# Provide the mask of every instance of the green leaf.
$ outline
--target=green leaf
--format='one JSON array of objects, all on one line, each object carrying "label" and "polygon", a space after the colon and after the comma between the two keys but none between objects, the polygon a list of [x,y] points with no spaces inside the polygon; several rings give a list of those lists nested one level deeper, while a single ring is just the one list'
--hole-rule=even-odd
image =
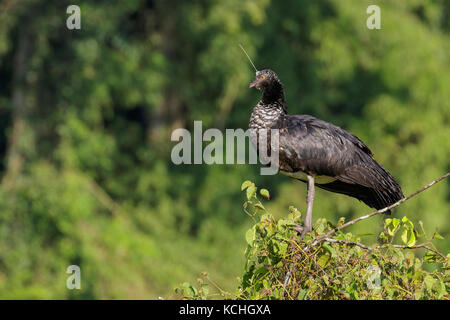
[{"label": "green leaf", "polygon": [[430,291],[432,290],[433,286],[436,281],[436,279],[435,279],[430,275],[426,275],[424,279],[424,283],[427,290]]},{"label": "green leaf", "polygon": [[427,251],[424,256],[424,260],[427,262],[436,262],[437,257],[436,253],[429,251]]},{"label": "green leaf", "polygon": [[258,188],[253,185],[252,185],[248,187],[246,193],[247,199],[249,200],[255,196],[257,189]]},{"label": "green leaf", "polygon": [[415,290],[414,294],[414,298],[417,300],[420,300],[422,298],[423,294],[423,288],[418,288],[420,289]]},{"label": "green leaf", "polygon": [[400,222],[400,220],[396,218],[390,219],[390,218],[385,220],[385,226],[390,236],[394,236],[395,232],[398,230]]},{"label": "green leaf", "polygon": [[336,257],[337,254],[335,249],[330,245],[327,243],[325,243],[321,246],[324,248],[329,252],[332,258],[335,257]]},{"label": "green leaf", "polygon": [[395,229],[398,225],[399,225],[400,221],[399,219],[395,218],[393,218],[392,221],[392,223]]},{"label": "green leaf", "polygon": [[255,276],[260,277],[264,277],[269,271],[266,267],[262,266],[263,267],[259,267],[254,273]]},{"label": "green leaf", "polygon": [[265,208],[262,204],[258,203],[257,202],[254,206],[259,209],[264,210],[265,210]]},{"label": "green leaf", "polygon": [[256,237],[255,228],[253,227],[247,231],[245,236],[247,243],[251,246],[252,246],[254,241]]},{"label": "green leaf", "polygon": [[289,207],[289,212],[290,212],[288,216],[292,221],[294,221],[301,218],[301,212],[296,208],[292,206]]},{"label": "green leaf", "polygon": [[410,247],[414,246],[416,242],[416,238],[414,233],[411,229],[407,228],[409,229],[405,229],[401,237],[402,241],[409,247]]},{"label": "green leaf", "polygon": [[288,247],[288,244],[284,242],[279,242],[278,245],[278,253],[281,255],[285,255],[287,251]]},{"label": "green leaf", "polygon": [[326,254],[323,255],[319,258],[317,262],[319,266],[324,267],[327,265],[330,260],[331,260],[330,255]]},{"label": "green leaf", "polygon": [[296,224],[291,220],[285,219],[282,219],[278,220],[277,226],[281,229],[282,228],[286,226],[293,226]]},{"label": "green leaf", "polygon": [[379,234],[379,238],[384,240],[388,240],[388,238],[384,232],[382,232]]},{"label": "green leaf", "polygon": [[300,300],[305,300],[307,295],[307,290],[303,289],[300,289],[298,292],[298,294],[297,299]]},{"label": "green leaf", "polygon": [[416,237],[413,231],[408,231],[410,232],[410,236],[408,240],[408,246],[411,247],[415,245],[416,243]]},{"label": "green leaf", "polygon": [[266,189],[261,189],[260,192],[261,196],[263,196],[265,198],[269,200],[270,199],[270,195],[268,190]]},{"label": "green leaf", "polygon": [[368,236],[372,236],[375,234],[371,233],[362,233],[355,235],[355,238],[358,238]]},{"label": "green leaf", "polygon": [[435,239],[444,240],[444,236],[443,238],[437,231],[436,233],[435,231],[434,236]]},{"label": "green leaf", "polygon": [[241,191],[245,190],[247,188],[252,185],[254,185],[254,183],[248,180],[247,180],[243,182],[241,186]]},{"label": "green leaf", "polygon": [[209,286],[207,284],[203,284],[201,285],[202,293],[204,296],[208,296],[209,292]]},{"label": "green leaf", "polygon": [[197,294],[197,289],[190,284],[191,283],[185,282],[181,285],[185,295],[189,297],[198,295]]},{"label": "green leaf", "polygon": [[402,222],[405,228],[409,228],[413,229],[414,228],[414,224],[405,216],[402,218]]},{"label": "green leaf", "polygon": [[437,293],[438,293],[438,299],[442,299],[443,296],[447,293],[446,288],[446,287],[443,281],[439,280],[438,279],[437,285],[435,285]]}]

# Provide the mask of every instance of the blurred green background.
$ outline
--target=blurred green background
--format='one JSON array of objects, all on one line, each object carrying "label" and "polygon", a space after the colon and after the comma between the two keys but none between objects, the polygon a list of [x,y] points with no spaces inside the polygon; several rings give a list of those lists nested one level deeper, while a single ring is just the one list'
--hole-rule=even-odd
[{"label": "blurred green background", "polygon": [[[0,2],[0,298],[98,298],[148,299],[176,297],[173,288],[184,281],[193,282],[203,270],[222,287],[232,292],[238,285],[236,277],[243,273],[245,231],[253,221],[241,209],[245,197],[240,191],[241,182],[248,179],[271,191],[272,200],[266,205],[277,218],[287,214],[289,205],[305,210],[305,185],[283,176],[260,176],[258,165],[174,165],[170,160],[172,130],[179,128],[192,129],[194,120],[203,120],[203,128],[247,128],[249,116],[261,93],[247,88],[255,73],[237,44],[242,43],[259,68],[275,69],[284,84],[290,113],[308,113],[338,125],[357,135],[371,147],[377,160],[398,179],[406,196],[450,170],[450,2],[445,0],[372,1],[228,0],[177,1],[139,0],[120,1],[4,0]],[[446,254],[450,247],[450,182],[444,181],[398,208],[393,214],[423,222],[429,236],[437,228],[446,239],[437,244]],[[315,201],[314,218],[324,217],[336,221],[340,216],[353,217],[372,211],[358,200],[318,190]],[[65,269],[73,263],[81,267],[81,290],[67,290]],[[81,7],[81,30],[66,29],[66,7],[72,3]],[[381,7],[381,30],[368,30],[366,8],[373,3]],[[353,226],[352,231],[379,233],[384,219],[378,216]],[[373,235],[364,241],[376,241]]]}]

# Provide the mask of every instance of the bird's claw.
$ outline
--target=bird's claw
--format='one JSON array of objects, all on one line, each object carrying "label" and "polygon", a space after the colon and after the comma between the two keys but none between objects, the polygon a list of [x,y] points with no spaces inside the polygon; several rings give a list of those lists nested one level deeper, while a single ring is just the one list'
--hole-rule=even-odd
[{"label": "bird's claw", "polygon": [[301,238],[299,239],[303,240],[304,236],[309,232],[312,232],[312,230],[307,230],[304,226],[296,224],[295,223],[294,230],[295,230],[301,234]]}]

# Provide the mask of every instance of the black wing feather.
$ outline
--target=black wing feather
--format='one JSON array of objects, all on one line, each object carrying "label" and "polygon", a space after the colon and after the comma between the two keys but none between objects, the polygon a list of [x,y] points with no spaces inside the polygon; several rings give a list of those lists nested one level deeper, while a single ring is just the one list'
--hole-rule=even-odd
[{"label": "black wing feather", "polygon": [[400,187],[393,177],[379,164],[373,159],[371,150],[357,137],[341,128],[324,121],[308,115],[286,115],[280,125],[280,166],[282,170],[295,172],[300,170],[309,174],[334,177],[338,181],[317,186],[330,191],[345,194],[356,198],[364,202],[371,207],[380,209],[394,203],[402,198],[403,194]]}]

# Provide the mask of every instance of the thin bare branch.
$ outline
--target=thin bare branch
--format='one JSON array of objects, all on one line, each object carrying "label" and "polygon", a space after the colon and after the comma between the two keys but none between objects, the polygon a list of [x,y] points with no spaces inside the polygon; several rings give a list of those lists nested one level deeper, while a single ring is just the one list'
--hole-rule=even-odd
[{"label": "thin bare branch", "polygon": [[[329,232],[315,240],[301,252],[304,256],[312,247],[321,242],[326,241],[333,243],[356,245],[373,253],[375,249],[361,243],[353,241],[347,241],[329,237],[338,231],[356,223],[356,222],[367,219],[375,215],[383,213],[391,209],[396,207],[434,185],[444,179],[450,176],[450,173],[447,173],[426,185],[408,196],[389,206],[379,210],[370,213],[352,220],[337,227],[329,231]],[[441,256],[444,260],[448,259],[436,250],[428,246],[432,239],[422,244],[408,247],[408,246],[388,244],[391,246],[403,249],[411,249],[424,248],[433,252]],[[287,286],[289,285],[293,270],[294,270],[294,264],[292,264],[289,270],[286,274],[283,284],[283,288],[287,293]],[[299,232],[303,231],[303,226],[296,226],[295,229]],[[389,245],[384,245],[382,246],[378,246],[375,248],[381,248]]]},{"label": "thin bare branch", "polygon": [[427,245],[423,244],[422,244],[415,246],[397,245],[391,245],[394,247],[402,249],[413,249],[424,248],[437,254],[443,258],[445,262],[447,259],[447,257],[443,255],[443,254]]},{"label": "thin bare branch", "polygon": [[347,244],[351,245],[355,245],[367,250],[368,250],[371,252],[375,251],[370,247],[358,242],[354,241],[349,241],[332,238],[326,238],[323,240],[329,242],[334,243]]},{"label": "thin bare branch", "polygon": [[342,225],[331,230],[326,234],[313,241],[310,246],[305,249],[306,252],[309,248],[323,241],[328,238],[336,232],[349,226],[354,224],[359,221],[367,219],[375,215],[383,213],[391,209],[396,207],[415,196],[424,191],[444,179],[450,176],[450,173],[447,173],[442,176],[426,185],[422,188],[416,191],[408,196],[389,206],[384,208],[365,215],[352,220],[346,223],[342,224]]}]

